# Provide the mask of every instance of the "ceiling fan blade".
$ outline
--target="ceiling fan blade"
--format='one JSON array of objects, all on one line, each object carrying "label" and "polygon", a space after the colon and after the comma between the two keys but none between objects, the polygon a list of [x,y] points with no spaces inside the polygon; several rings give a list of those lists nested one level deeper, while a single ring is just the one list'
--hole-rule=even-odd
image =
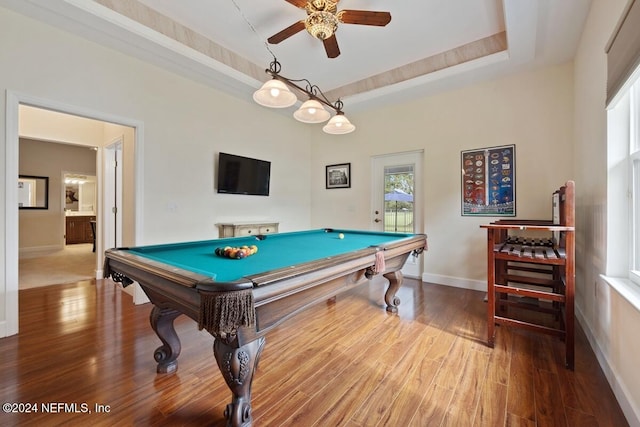
[{"label": "ceiling fan blade", "polygon": [[297,33],[305,29],[304,21],[298,21],[267,39],[268,43],[273,44],[277,44]]},{"label": "ceiling fan blade", "polygon": [[328,57],[331,58],[335,58],[340,55],[340,51],[335,34],[332,35],[332,36],[324,40],[323,41],[324,46]]},{"label": "ceiling fan blade", "polygon": [[299,8],[300,8],[304,9],[307,3],[307,0],[284,0],[291,4]]},{"label": "ceiling fan blade", "polygon": [[359,10],[343,10],[337,13],[338,18],[342,23],[349,24],[354,24],[378,26],[386,26],[391,20],[391,14],[388,12],[371,11]]}]

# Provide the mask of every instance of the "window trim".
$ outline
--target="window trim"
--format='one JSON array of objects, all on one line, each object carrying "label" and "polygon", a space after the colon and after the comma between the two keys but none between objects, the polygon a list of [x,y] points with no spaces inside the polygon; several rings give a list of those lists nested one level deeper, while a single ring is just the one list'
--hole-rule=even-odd
[{"label": "window trim", "polygon": [[628,194],[629,198],[628,209],[629,220],[628,229],[630,236],[628,248],[629,253],[628,278],[635,284],[640,286],[640,79],[636,79],[631,84],[629,91],[629,101],[628,118],[629,132],[627,149],[628,167]]},{"label": "window trim", "polygon": [[608,167],[607,180],[607,212],[606,277],[624,280],[631,286],[637,286],[640,290],[640,77],[640,67],[638,67],[613,105],[608,105],[607,130],[607,163]]}]

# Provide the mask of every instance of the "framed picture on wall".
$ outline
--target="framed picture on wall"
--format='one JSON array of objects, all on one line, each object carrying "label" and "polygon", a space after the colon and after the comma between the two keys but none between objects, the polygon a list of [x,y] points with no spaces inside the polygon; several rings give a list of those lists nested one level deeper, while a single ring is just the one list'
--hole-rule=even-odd
[{"label": "framed picture on wall", "polygon": [[516,215],[515,145],[500,146],[462,151],[461,156],[462,170],[461,197],[462,201],[461,208],[463,216],[490,216],[511,217]]},{"label": "framed picture on wall", "polygon": [[350,163],[341,163],[343,164],[327,165],[326,168],[326,189],[346,188],[350,188],[351,184],[350,173]]},{"label": "framed picture on wall", "polygon": [[75,211],[79,211],[79,184],[65,184],[65,210]]}]

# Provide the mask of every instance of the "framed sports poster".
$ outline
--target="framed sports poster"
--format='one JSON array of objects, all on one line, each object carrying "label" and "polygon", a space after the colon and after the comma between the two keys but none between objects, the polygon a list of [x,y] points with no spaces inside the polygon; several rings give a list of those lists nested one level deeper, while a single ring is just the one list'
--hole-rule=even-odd
[{"label": "framed sports poster", "polygon": [[501,146],[461,151],[462,173],[462,216],[500,216],[509,217],[516,216],[515,145]]}]

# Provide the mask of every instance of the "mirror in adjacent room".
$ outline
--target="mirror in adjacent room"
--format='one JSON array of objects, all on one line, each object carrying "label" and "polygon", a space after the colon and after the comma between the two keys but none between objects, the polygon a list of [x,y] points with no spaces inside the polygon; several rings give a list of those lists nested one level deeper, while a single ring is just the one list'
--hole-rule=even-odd
[{"label": "mirror in adjacent room", "polygon": [[19,175],[18,182],[18,205],[19,209],[48,209],[48,190],[49,178],[47,177],[24,175]]},{"label": "mirror in adjacent room", "polygon": [[64,208],[66,216],[73,215],[95,215],[96,197],[96,177],[92,176],[77,174],[64,174]]}]

